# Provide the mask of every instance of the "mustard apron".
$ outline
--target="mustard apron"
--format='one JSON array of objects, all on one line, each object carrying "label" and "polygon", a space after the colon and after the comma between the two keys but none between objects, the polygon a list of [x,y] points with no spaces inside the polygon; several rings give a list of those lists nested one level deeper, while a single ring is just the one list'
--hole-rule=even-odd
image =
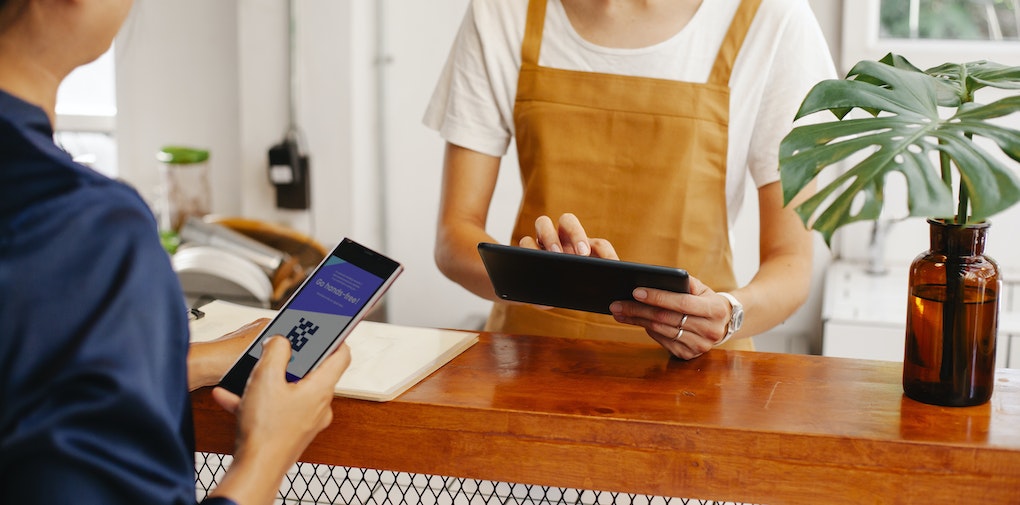
[{"label": "mustard apron", "polygon": [[[516,244],[522,236],[534,235],[535,218],[546,214],[555,220],[566,211],[577,215],[589,236],[608,239],[623,260],[683,268],[718,292],[737,288],[729,241],[725,190],[729,111],[729,80],[732,66],[761,0],[742,0],[725,38],[706,84],[548,68],[538,65],[547,0],[530,0],[514,114],[523,196],[511,241]],[[517,334],[531,334],[588,339],[649,342],[644,328],[615,322],[611,316],[563,309],[540,310],[528,305],[495,303],[485,330]],[[750,338],[727,341],[724,348],[753,349]]]}]

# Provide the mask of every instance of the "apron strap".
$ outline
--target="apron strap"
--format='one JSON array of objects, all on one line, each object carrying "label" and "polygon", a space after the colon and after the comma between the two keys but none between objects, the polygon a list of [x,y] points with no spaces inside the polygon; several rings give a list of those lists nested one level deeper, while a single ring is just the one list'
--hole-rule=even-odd
[{"label": "apron strap", "polygon": [[725,38],[720,48],[707,83],[728,86],[733,65],[742,45],[751,24],[761,3],[761,0],[742,0],[732,21]]},{"label": "apron strap", "polygon": [[543,34],[545,17],[547,4],[547,0],[530,0],[527,14],[526,27],[521,51],[522,59],[522,66],[537,66],[539,57]]}]

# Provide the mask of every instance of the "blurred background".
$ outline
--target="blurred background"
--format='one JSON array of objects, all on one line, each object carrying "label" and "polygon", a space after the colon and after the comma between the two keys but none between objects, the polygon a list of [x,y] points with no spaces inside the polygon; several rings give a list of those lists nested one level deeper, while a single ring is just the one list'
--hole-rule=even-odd
[{"label": "blurred background", "polygon": [[[468,0],[244,0],[177,0],[173,2],[139,2],[110,54],[77,71],[61,90],[58,106],[58,141],[83,162],[132,184],[155,205],[162,185],[156,153],[169,144],[206,149],[211,214],[261,221],[306,235],[328,248],[346,235],[405,263],[407,270],[387,296],[383,319],[399,324],[430,327],[479,328],[490,305],[442,277],[431,261],[444,144],[437,134],[421,125],[422,114],[465,12]],[[902,360],[903,317],[906,297],[906,264],[929,245],[924,220],[900,221],[895,200],[882,223],[852,225],[838,234],[831,250],[818,238],[816,245],[813,297],[791,320],[755,340],[760,350]],[[838,69],[844,73],[856,62],[897,52],[924,69],[944,62],[987,59],[1020,66],[1019,0],[808,0],[824,32]],[[269,152],[296,128],[307,171],[308,208],[279,205],[280,174],[270,172]],[[987,252],[1001,263],[1008,282],[1020,278],[1020,240],[1013,231],[1020,225],[1020,209],[993,218]],[[520,190],[514,154],[505,157],[489,228],[495,237],[507,239]],[[748,280],[757,267],[756,195],[750,189],[733,240],[739,279]],[[1010,325],[1015,301],[1010,284],[1000,341],[1000,364],[1020,367],[1020,329]],[[890,180],[890,200],[903,194]]]}]

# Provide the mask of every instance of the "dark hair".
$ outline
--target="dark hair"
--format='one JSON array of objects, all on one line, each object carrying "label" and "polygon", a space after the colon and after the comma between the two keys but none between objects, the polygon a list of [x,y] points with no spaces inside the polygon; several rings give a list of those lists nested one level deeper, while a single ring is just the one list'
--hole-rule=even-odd
[{"label": "dark hair", "polygon": [[9,26],[11,22],[19,17],[19,11],[28,4],[28,0],[0,0],[0,32],[4,31]]},{"label": "dark hair", "polygon": [[4,32],[11,24],[19,18],[31,0],[0,0],[0,33]]}]

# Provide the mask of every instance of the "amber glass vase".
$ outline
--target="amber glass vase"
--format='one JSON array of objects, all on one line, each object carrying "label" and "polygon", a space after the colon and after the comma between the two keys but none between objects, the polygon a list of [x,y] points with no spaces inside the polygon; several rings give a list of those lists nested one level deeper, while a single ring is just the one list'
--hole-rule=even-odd
[{"label": "amber glass vase", "polygon": [[983,254],[988,223],[961,225],[948,224],[939,220],[930,220],[930,249],[914,259],[910,268],[905,350],[903,370],[903,389],[908,397],[925,403],[947,406],[969,406],[981,404],[989,400],[993,389],[997,325],[998,320],[999,268],[995,261]]}]

